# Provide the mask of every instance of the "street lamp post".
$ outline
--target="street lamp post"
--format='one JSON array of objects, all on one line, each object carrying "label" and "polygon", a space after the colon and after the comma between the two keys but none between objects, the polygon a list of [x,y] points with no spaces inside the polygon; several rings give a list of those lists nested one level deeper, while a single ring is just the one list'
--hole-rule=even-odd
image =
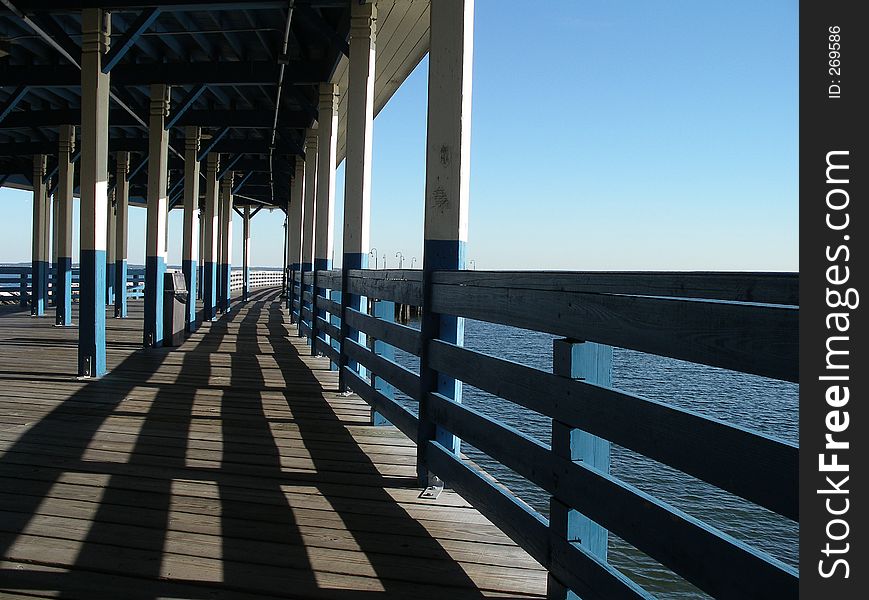
[{"label": "street lamp post", "polygon": [[468,261],[470,266],[471,266],[472,270],[475,270],[476,265],[476,261],[472,259]]},{"label": "street lamp post", "polygon": [[401,269],[403,265],[403,261],[404,257],[403,253],[401,251],[397,251],[399,252],[396,252],[396,258],[400,259],[399,260],[399,263],[398,268]]},{"label": "street lamp post", "polygon": [[375,270],[379,269],[378,268],[378,262],[377,249],[373,247],[369,252],[369,256],[374,258],[375,262]]},{"label": "street lamp post", "polygon": [[416,257],[412,257],[411,260],[411,269],[415,268],[414,267],[415,261],[417,260]]}]

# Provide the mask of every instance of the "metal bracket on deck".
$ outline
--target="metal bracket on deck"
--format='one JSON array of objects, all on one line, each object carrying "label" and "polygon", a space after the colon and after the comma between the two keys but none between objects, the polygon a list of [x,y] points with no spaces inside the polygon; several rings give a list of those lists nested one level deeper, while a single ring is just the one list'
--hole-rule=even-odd
[{"label": "metal bracket on deck", "polygon": [[424,489],[419,498],[436,500],[444,489],[444,482],[439,477],[432,475],[429,481],[431,485]]}]

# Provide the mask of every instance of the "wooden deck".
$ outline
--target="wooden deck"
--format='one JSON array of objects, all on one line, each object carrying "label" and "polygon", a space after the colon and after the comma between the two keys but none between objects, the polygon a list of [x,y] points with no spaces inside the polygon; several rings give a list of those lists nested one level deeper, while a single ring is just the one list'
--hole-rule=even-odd
[{"label": "wooden deck", "polygon": [[233,317],[206,325],[178,349],[141,350],[141,303],[132,301],[129,320],[107,320],[109,376],[93,381],[75,380],[77,330],[53,327],[53,315],[38,319],[13,306],[0,309],[0,597],[125,598],[527,598],[544,596],[546,572],[458,495],[446,490],[437,501],[421,500],[414,479],[415,449],[395,428],[368,426],[369,409],[361,399],[336,393],[337,375],[323,358],[314,358],[288,321],[274,290],[254,291],[252,301],[237,304]]}]

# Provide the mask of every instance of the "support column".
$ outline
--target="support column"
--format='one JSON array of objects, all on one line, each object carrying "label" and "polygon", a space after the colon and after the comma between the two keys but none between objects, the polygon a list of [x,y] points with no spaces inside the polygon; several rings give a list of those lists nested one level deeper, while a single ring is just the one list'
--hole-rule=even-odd
[{"label": "support column", "polygon": [[[315,205],[317,184],[317,151],[318,139],[316,130],[308,129],[305,144],[305,153],[306,157],[303,220],[302,249],[302,258],[300,269],[303,279],[306,272],[311,272],[313,268],[314,239],[316,231],[316,209]],[[301,287],[302,291],[300,298],[300,323],[311,327],[313,319],[306,320],[302,315],[301,306],[313,311],[313,303],[304,300],[304,292],[312,293],[313,285],[303,283]]]},{"label": "support column", "polygon": [[251,210],[250,205],[245,205],[243,209],[243,242],[242,263],[243,277],[242,292],[243,300],[246,301],[249,299],[250,284],[250,230]]},{"label": "support column", "polygon": [[460,270],[465,268],[469,195],[473,19],[474,5],[473,0],[432,3],[429,65],[424,232],[422,337],[420,418],[418,440],[418,475],[423,486],[437,483],[430,480],[426,459],[427,441],[434,440],[455,455],[460,455],[460,440],[450,432],[436,426],[428,415],[428,394],[438,393],[458,403],[462,400],[461,382],[431,369],[428,354],[429,340],[436,339],[463,346],[464,319],[435,313],[431,309],[432,273],[437,270]]},{"label": "support column", "polygon": [[169,86],[162,84],[152,84],[150,91],[148,178],[147,201],[146,256],[145,290],[143,342],[145,347],[161,347],[163,342],[163,278],[166,268],[167,249],[166,244],[168,205],[167,191],[168,183],[168,132],[164,124],[169,110]]},{"label": "support column", "polygon": [[197,300],[202,300],[203,296],[204,278],[205,234],[204,220],[205,209],[204,202],[197,200],[198,212],[198,233],[199,255],[197,286],[195,292]]},{"label": "support column", "polygon": [[200,239],[199,230],[199,190],[200,164],[198,160],[201,134],[200,128],[195,126],[187,126],[185,131],[184,195],[183,216],[182,267],[188,291],[188,300],[186,314],[186,331],[190,333],[195,332],[198,327],[196,312],[196,294]]},{"label": "support column", "polygon": [[220,199],[221,204],[220,243],[220,263],[219,268],[221,273],[220,282],[221,288],[219,292],[219,304],[221,312],[229,313],[231,309],[231,276],[232,254],[232,231],[233,197],[232,193],[233,177],[233,171],[225,174],[221,182]]},{"label": "support column", "polygon": [[[577,379],[605,387],[612,387],[612,347],[591,342],[584,342],[567,339],[555,339],[553,343],[553,373],[561,377]],[[579,461],[603,473],[610,473],[610,442],[553,419],[552,426],[551,446],[553,454],[572,461]],[[566,539],[570,542],[578,543],[603,562],[607,559],[607,530],[588,518],[552,497],[550,501],[550,530],[555,538]],[[547,584],[547,599],[552,600],[578,600],[578,596],[569,590],[550,573]]]},{"label": "support column", "polygon": [[47,300],[47,279],[49,268],[48,240],[49,236],[49,205],[45,180],[47,159],[45,155],[33,155],[33,208],[32,231],[31,316],[44,316]]},{"label": "support column", "polygon": [[[292,275],[299,271],[301,263],[301,246],[304,206],[304,184],[305,162],[297,156],[295,166],[295,171],[291,186],[287,225],[287,261]],[[294,321],[295,310],[293,302],[298,300],[301,306],[301,297],[296,294],[294,277],[290,277],[288,292],[287,306],[290,312],[291,322]]]},{"label": "support column", "polygon": [[[326,289],[319,286],[316,277],[316,271],[331,269],[334,243],[334,206],[336,171],[338,116],[338,86],[332,83],[320,83],[320,90],[318,120],[317,181],[315,219],[316,231],[314,245],[314,294],[323,297],[329,297]],[[312,302],[312,309],[314,316],[312,320],[312,330],[322,341],[327,341],[327,335],[318,328],[316,317],[327,319],[326,310],[317,310]],[[317,354],[313,343],[312,354]]]},{"label": "support column", "polygon": [[[58,295],[58,273],[57,269],[58,255],[58,225],[57,220],[59,208],[58,207],[58,194],[56,193],[48,198],[49,215],[51,240],[51,251],[50,276],[51,284],[49,288],[49,306],[56,306]],[[52,183],[50,179],[45,182],[46,190],[52,189]]]},{"label": "support column", "polygon": [[74,126],[64,125],[59,128],[58,169],[58,187],[55,199],[56,203],[55,222],[56,226],[57,260],[55,286],[56,326],[68,326],[72,325],[71,296],[72,270],[72,241],[74,173],[74,165],[72,159],[75,143],[75,135]]},{"label": "support column", "polygon": [[106,269],[106,305],[112,305],[115,300],[115,260],[116,238],[116,229],[115,200],[116,191],[114,190],[108,193],[107,202],[107,246]]},{"label": "support column", "polygon": [[129,183],[127,179],[129,170],[129,152],[117,152],[116,157],[116,173],[115,196],[116,221],[115,280],[115,318],[127,318],[127,265]]},{"label": "support column", "polygon": [[[347,326],[346,313],[348,308],[363,312],[367,309],[367,298],[348,293],[348,271],[352,269],[367,269],[370,244],[371,161],[372,156],[376,31],[376,7],[374,3],[361,4],[353,3],[351,9],[350,48],[351,59],[349,63],[346,144],[343,248],[342,339],[346,344],[353,342],[365,345],[364,334]],[[346,366],[364,376],[362,367],[347,359],[346,353],[342,351],[339,372],[339,386],[342,391],[346,389],[343,370]]]},{"label": "support column", "polygon": [[210,321],[216,319],[217,299],[218,228],[218,191],[217,172],[219,168],[219,155],[211,152],[206,159],[206,181],[205,210],[201,223],[204,229],[204,248],[203,259],[204,263],[203,284],[203,320]]},{"label": "support column", "polygon": [[110,17],[103,9],[82,9],[81,17],[83,34],[81,69],[82,122],[81,145],[80,208],[80,301],[78,371],[80,375],[98,377],[106,372],[105,315],[106,205],[107,199],[109,75],[102,72],[102,64],[110,39]]}]

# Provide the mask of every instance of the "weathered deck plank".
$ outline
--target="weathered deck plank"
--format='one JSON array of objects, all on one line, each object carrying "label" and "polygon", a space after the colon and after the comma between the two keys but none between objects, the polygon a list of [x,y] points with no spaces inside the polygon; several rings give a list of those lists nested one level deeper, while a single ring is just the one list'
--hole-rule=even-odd
[{"label": "weathered deck plank", "polygon": [[108,320],[108,376],[96,381],[75,380],[76,330],[53,328],[50,317],[35,320],[21,310],[0,307],[0,597],[177,598],[424,598],[541,597],[545,591],[545,571],[458,495],[447,491],[435,502],[420,499],[415,483],[415,449],[396,429],[368,426],[369,408],[357,397],[337,394],[337,377],[324,359],[309,357],[309,349],[288,324],[273,291],[260,291],[229,319],[206,325],[179,349],[140,350],[141,307],[132,302],[130,320]]}]

